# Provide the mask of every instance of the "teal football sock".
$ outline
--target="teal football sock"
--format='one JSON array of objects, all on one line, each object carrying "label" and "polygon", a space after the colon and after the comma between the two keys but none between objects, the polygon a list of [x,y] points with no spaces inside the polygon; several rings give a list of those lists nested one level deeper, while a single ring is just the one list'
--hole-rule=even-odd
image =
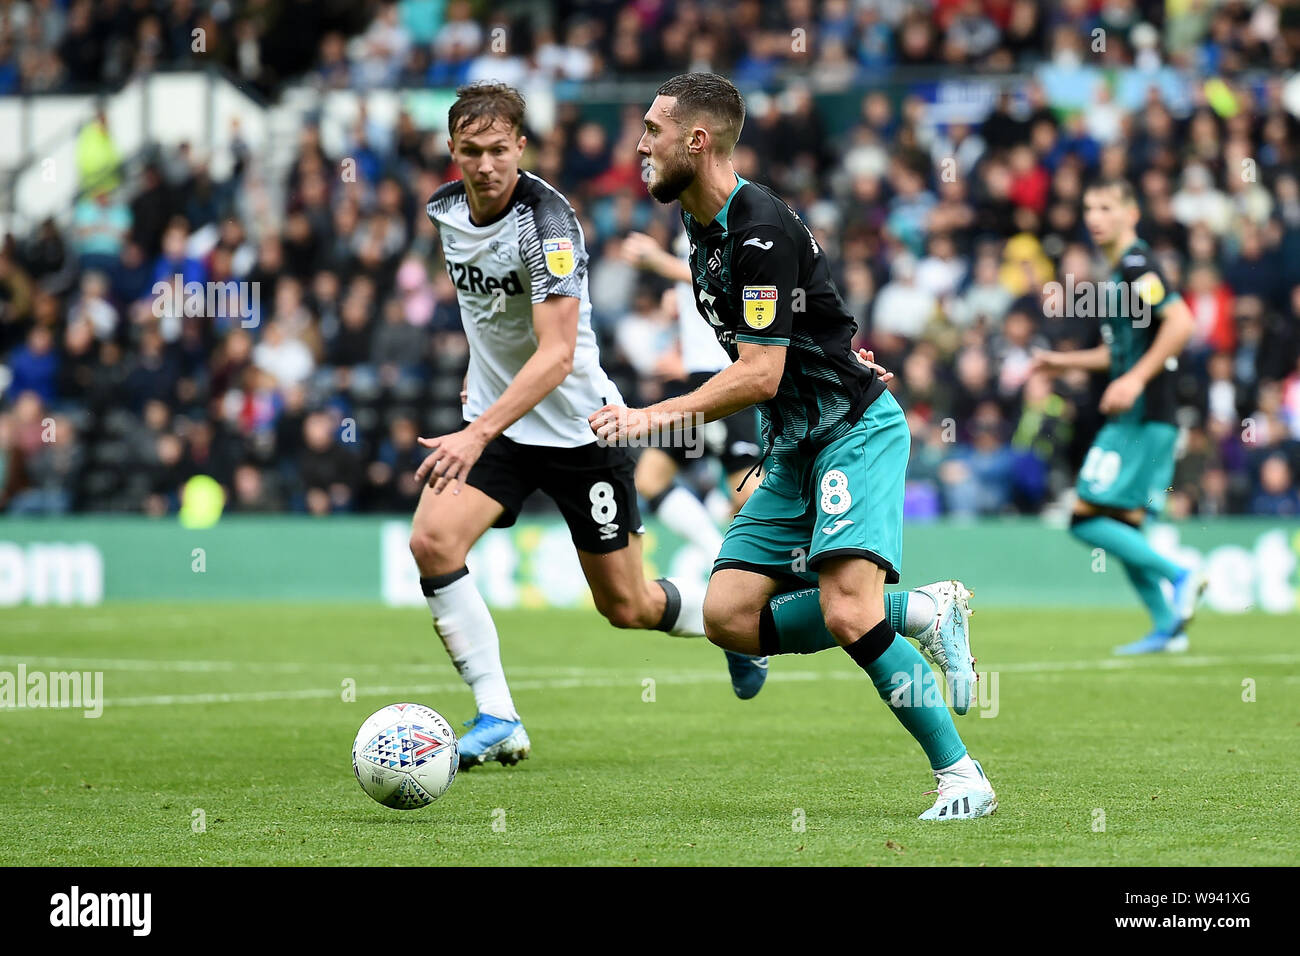
[{"label": "teal football sock", "polygon": [[949,767],[966,755],[966,749],[955,726],[933,670],[916,649],[907,640],[892,632],[888,621],[882,621],[845,650],[868,675],[882,700],[889,704],[896,717],[921,746],[934,769]]},{"label": "teal football sock", "polygon": [[1158,554],[1152,547],[1139,529],[1111,517],[1097,516],[1082,518],[1076,516],[1071,525],[1071,533],[1085,543],[1103,549],[1129,566],[1147,571],[1162,578],[1175,580],[1185,573],[1185,568],[1173,561]]},{"label": "teal football sock", "polygon": [[1150,614],[1156,631],[1168,635],[1174,635],[1182,622],[1167,599],[1158,576],[1141,568],[1137,568],[1125,563],[1124,568],[1137,593]]},{"label": "teal football sock", "polygon": [[899,634],[904,632],[909,600],[907,591],[901,591],[885,595],[885,603],[886,617],[892,629]]},{"label": "teal football sock", "polygon": [[821,610],[819,589],[812,587],[780,594],[772,598],[760,616],[759,636],[761,652],[764,656],[782,654],[809,654],[837,646],[837,642],[826,627]]},{"label": "teal football sock", "polygon": [[[809,654],[837,646],[834,636],[826,628],[820,605],[820,596],[818,588],[806,588],[774,596],[760,617],[760,652],[766,656],[784,654]],[[894,630],[903,633],[907,614],[909,592],[903,591],[885,595],[887,619]],[[931,601],[928,595],[921,595]]]}]

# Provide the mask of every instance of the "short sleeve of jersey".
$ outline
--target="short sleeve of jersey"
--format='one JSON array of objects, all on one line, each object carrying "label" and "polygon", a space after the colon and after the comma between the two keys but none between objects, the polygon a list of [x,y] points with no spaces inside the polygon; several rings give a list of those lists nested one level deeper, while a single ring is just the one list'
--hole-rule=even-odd
[{"label": "short sleeve of jersey", "polygon": [[559,195],[544,195],[536,203],[525,208],[520,217],[520,249],[531,276],[531,300],[534,304],[542,302],[550,295],[570,296],[581,299],[588,266],[588,259],[582,232],[573,210]]},{"label": "short sleeve of jersey", "polygon": [[734,242],[735,258],[732,264],[732,286],[739,297],[738,310],[740,320],[736,328],[735,341],[767,345],[790,345],[793,324],[793,303],[798,280],[799,252],[787,234],[778,225],[758,224],[749,229]]},{"label": "short sleeve of jersey", "polygon": [[1124,256],[1120,262],[1121,277],[1144,307],[1149,308],[1156,317],[1160,317],[1162,312],[1170,303],[1180,300],[1181,296],[1169,286],[1162,271],[1152,257],[1146,251],[1134,251]]}]

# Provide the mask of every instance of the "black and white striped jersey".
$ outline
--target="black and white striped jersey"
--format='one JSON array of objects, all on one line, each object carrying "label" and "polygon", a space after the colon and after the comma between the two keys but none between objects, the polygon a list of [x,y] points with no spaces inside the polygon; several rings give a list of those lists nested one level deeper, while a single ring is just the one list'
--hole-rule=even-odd
[{"label": "black and white striped jersey", "polygon": [[439,232],[448,274],[455,285],[470,352],[465,420],[473,421],[497,400],[538,346],[533,326],[533,306],[556,294],[579,299],[579,327],[572,371],[560,385],[504,432],[506,437],[523,444],[573,448],[595,441],[587,417],[606,403],[623,403],[620,393],[599,364],[598,348],[590,320],[591,306],[588,290],[588,260],[583,232],[572,207],[562,194],[537,176],[522,171],[508,205],[492,221],[480,224],[472,221],[463,180],[441,186],[428,201],[427,212]]}]

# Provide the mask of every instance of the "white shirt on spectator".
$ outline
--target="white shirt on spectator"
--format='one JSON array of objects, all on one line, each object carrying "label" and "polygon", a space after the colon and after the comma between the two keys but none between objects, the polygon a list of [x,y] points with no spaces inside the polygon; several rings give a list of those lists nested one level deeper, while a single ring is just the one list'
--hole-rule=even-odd
[{"label": "white shirt on spectator", "polygon": [[1223,194],[1216,191],[1208,193],[1177,193],[1173,200],[1173,211],[1177,220],[1188,227],[1203,222],[1214,234],[1223,234],[1227,230],[1231,220],[1231,207]]},{"label": "white shirt on spectator", "polygon": [[937,301],[933,294],[916,284],[895,280],[886,284],[880,291],[873,306],[873,331],[890,333],[909,338],[915,338],[920,336],[935,313]]},{"label": "white shirt on spectator", "polygon": [[986,318],[989,325],[996,326],[1000,324],[1014,298],[1011,292],[999,283],[987,285],[972,284],[963,295],[953,300],[949,305],[948,316],[953,323],[962,326],[973,325],[981,315]]},{"label": "white shirt on spectator", "polygon": [[590,52],[578,47],[555,44],[548,44],[536,50],[535,59],[538,72],[546,79],[586,80],[592,76],[594,69],[594,61]]},{"label": "white shirt on spectator", "polygon": [[953,294],[961,283],[966,273],[966,266],[960,258],[945,259],[934,256],[928,256],[917,265],[915,281],[918,286],[928,291],[935,297],[941,299]]},{"label": "white shirt on spectator", "polygon": [[306,380],[311,374],[314,368],[314,360],[310,350],[300,339],[285,337],[276,342],[264,341],[255,347],[253,353],[253,361],[254,365],[270,374],[280,386],[287,386],[298,384]]},{"label": "white shirt on spectator", "polygon": [[501,82],[516,88],[520,88],[526,85],[529,75],[526,63],[520,57],[485,54],[474,59],[468,68],[466,82],[494,81]]}]

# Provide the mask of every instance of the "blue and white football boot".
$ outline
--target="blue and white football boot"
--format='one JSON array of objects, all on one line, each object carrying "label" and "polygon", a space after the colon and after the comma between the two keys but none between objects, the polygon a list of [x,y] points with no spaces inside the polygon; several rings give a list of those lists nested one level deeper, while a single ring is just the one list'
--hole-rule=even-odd
[{"label": "blue and white football boot", "polygon": [[915,637],[922,653],[941,669],[949,692],[953,711],[958,715],[964,715],[969,711],[977,679],[973,666],[975,659],[971,654],[969,619],[972,613],[969,602],[972,592],[960,581],[948,580],[938,582],[916,589],[930,595],[937,609],[935,624]]},{"label": "blue and white football boot", "polygon": [[743,654],[727,650],[725,654],[734,693],[740,700],[747,700],[756,696],[764,685],[767,675],[769,661],[768,657]]},{"label": "blue and white football boot", "polygon": [[464,724],[471,730],[459,738],[460,769],[467,769],[495,760],[505,765],[513,765],[528,757],[531,751],[531,742],[520,720],[509,721],[489,714],[480,713]]},{"label": "blue and white football boot", "polygon": [[979,762],[967,756],[953,766],[942,771],[933,771],[938,785],[936,790],[927,792],[937,794],[936,802],[931,808],[920,815],[918,819],[928,821],[941,821],[973,819],[990,815],[997,809],[998,803],[996,795]]},{"label": "blue and white football boot", "polygon": [[1187,635],[1181,631],[1176,634],[1171,635],[1158,632],[1154,632],[1134,642],[1114,648],[1114,654],[1124,656],[1161,653],[1180,653],[1188,651],[1189,643]]}]

